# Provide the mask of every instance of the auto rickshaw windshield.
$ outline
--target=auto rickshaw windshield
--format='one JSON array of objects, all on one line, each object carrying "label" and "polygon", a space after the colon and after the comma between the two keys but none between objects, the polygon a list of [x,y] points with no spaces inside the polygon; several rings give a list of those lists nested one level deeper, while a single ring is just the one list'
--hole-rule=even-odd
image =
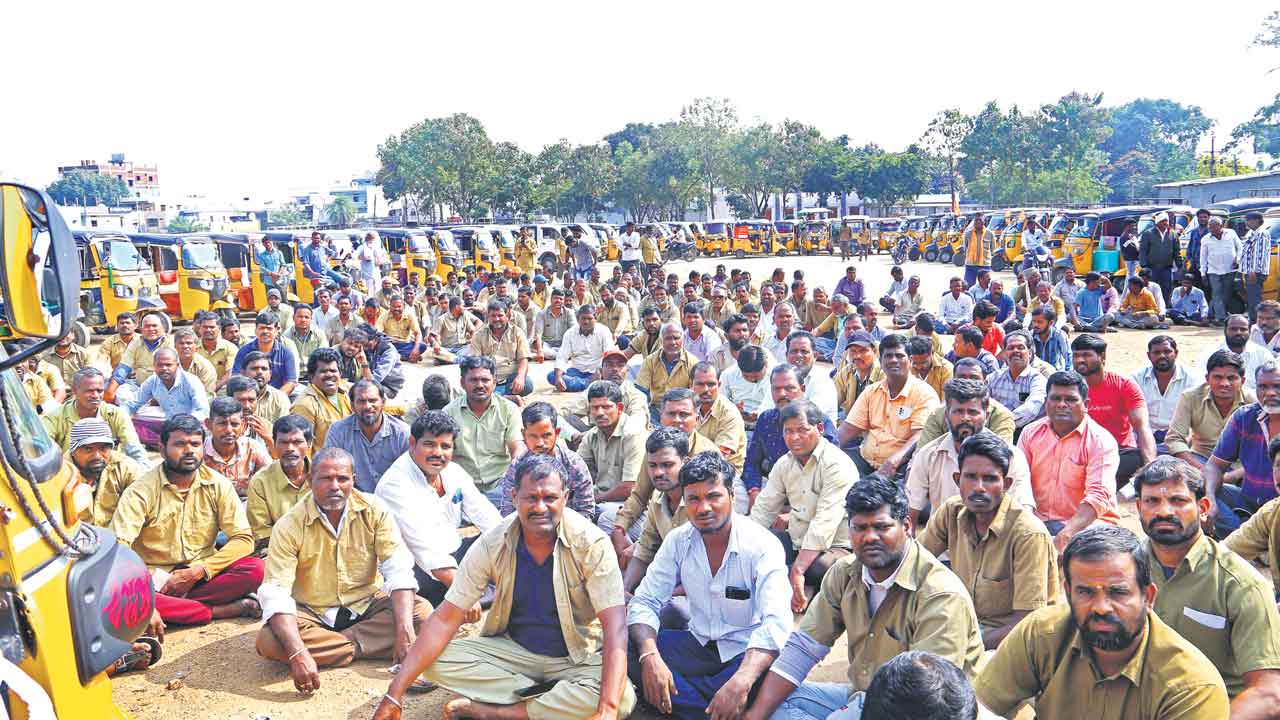
[{"label": "auto rickshaw windshield", "polygon": [[182,248],[182,255],[183,265],[188,268],[208,270],[212,271],[221,269],[216,247],[213,243],[183,243]]},{"label": "auto rickshaw windshield", "polygon": [[726,232],[726,227],[724,223],[712,222],[704,225],[705,232],[709,234],[722,234]]},{"label": "auto rickshaw windshield", "polygon": [[[40,458],[55,446],[33,403],[26,402],[11,402],[8,408],[11,414],[11,419],[16,425],[18,445],[24,457],[34,460]],[[0,372],[0,380],[9,397],[21,397],[25,391],[18,376],[13,368]],[[35,478],[39,483],[49,478]]]},{"label": "auto rickshaw windshield", "polygon": [[778,232],[785,233],[789,233],[794,231],[795,223],[789,222],[779,222],[774,225]]},{"label": "auto rickshaw windshield", "polygon": [[475,233],[476,238],[480,248],[491,253],[496,251],[496,246],[490,233],[482,230],[477,230]]},{"label": "auto rickshaw windshield", "polygon": [[130,242],[123,240],[108,240],[97,243],[99,253],[105,267],[109,269],[126,271],[150,269],[148,265]]},{"label": "auto rickshaw windshield", "polygon": [[1069,235],[1069,237],[1078,238],[1088,238],[1092,236],[1093,231],[1100,219],[1095,216],[1078,217],[1076,225]]},{"label": "auto rickshaw windshield", "polygon": [[430,240],[424,235],[408,235],[408,246],[410,251],[416,253],[427,253],[431,252]]},{"label": "auto rickshaw windshield", "polygon": [[435,232],[441,248],[446,252],[456,253],[460,252],[454,237],[450,231],[446,230],[439,230]]}]

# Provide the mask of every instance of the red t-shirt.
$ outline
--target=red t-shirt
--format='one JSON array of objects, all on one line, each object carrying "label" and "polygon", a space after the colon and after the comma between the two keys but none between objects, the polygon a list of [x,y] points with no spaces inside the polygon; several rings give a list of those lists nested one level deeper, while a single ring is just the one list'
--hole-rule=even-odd
[{"label": "red t-shirt", "polygon": [[997,324],[993,324],[989,330],[985,333],[982,348],[998,357],[1003,349],[1002,345],[1005,334],[1001,326]]},{"label": "red t-shirt", "polygon": [[1130,412],[1136,407],[1145,407],[1145,400],[1140,387],[1131,378],[1105,370],[1102,381],[1096,386],[1089,388],[1087,403],[1089,416],[1096,422],[1108,430],[1115,438],[1120,448],[1136,448],[1136,442],[1129,417]]}]

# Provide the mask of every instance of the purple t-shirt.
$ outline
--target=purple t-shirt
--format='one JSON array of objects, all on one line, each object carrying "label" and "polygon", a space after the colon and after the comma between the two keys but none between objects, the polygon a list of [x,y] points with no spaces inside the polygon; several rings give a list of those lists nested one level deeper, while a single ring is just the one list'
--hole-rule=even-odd
[{"label": "purple t-shirt", "polygon": [[1241,489],[1244,495],[1259,505],[1277,496],[1277,492],[1273,478],[1272,465],[1267,452],[1268,439],[1265,425],[1259,422],[1260,417],[1265,423],[1265,417],[1258,402],[1237,409],[1228,420],[1213,451],[1215,457],[1230,462],[1240,461],[1245,474]]}]

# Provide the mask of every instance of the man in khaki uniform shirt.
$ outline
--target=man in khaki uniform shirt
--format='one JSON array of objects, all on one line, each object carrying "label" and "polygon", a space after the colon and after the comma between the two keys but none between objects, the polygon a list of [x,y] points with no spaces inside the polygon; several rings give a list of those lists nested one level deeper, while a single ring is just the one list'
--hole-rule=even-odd
[{"label": "man in khaki uniform shirt", "polygon": [[416,363],[427,346],[422,339],[418,329],[418,320],[412,310],[408,309],[398,292],[390,295],[388,313],[379,319],[379,324],[376,329],[388,336],[403,360]]},{"label": "man in khaki uniform shirt", "polygon": [[916,536],[921,545],[937,556],[948,552],[952,570],[968,588],[982,629],[984,646],[994,650],[1013,627],[1029,613],[1054,602],[1059,590],[1054,543],[1043,523],[1012,494],[1009,474],[1013,455],[1018,452],[992,433],[979,433],[963,441],[959,454],[959,471],[954,473],[959,492],[935,507],[926,528]]},{"label": "man in khaki uniform shirt", "polygon": [[658,423],[658,412],[663,398],[668,391],[675,388],[689,388],[691,384],[690,372],[697,361],[683,347],[683,332],[678,325],[669,323],[663,325],[660,331],[660,349],[647,356],[641,365],[636,380],[636,385],[646,391],[650,399],[652,421]]},{"label": "man in khaki uniform shirt", "polygon": [[[689,455],[689,437],[680,428],[664,427],[652,432],[644,442],[646,473],[654,487],[655,491],[647,507],[640,537],[632,547],[629,559],[624,568],[624,587],[628,593],[634,593],[662,542],[671,530],[686,523],[688,518],[684,508],[683,495],[678,476]],[[683,606],[683,611],[678,611],[687,623],[687,601],[682,597],[678,599],[673,597],[670,605]]]},{"label": "man in khaki uniform shirt", "polygon": [[[556,460],[530,452],[516,464],[516,513],[477,539],[462,561],[443,604],[431,614],[374,717],[390,717],[412,681],[420,675],[464,697],[449,703],[445,712],[463,715],[498,712],[520,703],[531,720],[590,717],[597,712],[625,719],[635,705],[635,694],[626,677],[625,603],[621,573],[606,536],[586,518],[565,509],[566,485]],[[477,636],[455,639],[468,608],[474,606],[491,583],[496,588],[495,599]],[[516,692],[547,680],[556,682],[550,690],[527,701]],[[532,632],[531,621],[558,625],[559,633]]]},{"label": "man in khaki uniform shirt", "polygon": [[465,395],[447,404],[443,411],[452,417],[460,429],[454,440],[454,461],[471,476],[477,488],[497,506],[501,501],[502,487],[501,481],[514,459],[520,455],[522,444],[522,425],[519,408],[513,403],[495,393],[494,366],[492,359],[482,356],[470,356],[463,359],[460,368]]},{"label": "man in khaki uniform shirt", "polygon": [[697,394],[699,419],[698,432],[718,445],[722,454],[734,468],[740,474],[744,465],[747,442],[744,421],[738,408],[722,394],[717,369],[709,362],[700,362],[694,366],[691,372],[691,389]]},{"label": "man in khaki uniform shirt", "polygon": [[490,301],[486,310],[487,324],[474,334],[470,342],[470,354],[489,357],[494,361],[496,369],[495,382],[497,386],[511,385],[510,394],[523,396],[532,393],[532,384],[527,377],[528,365],[532,353],[526,333],[509,323],[506,305],[498,301]]},{"label": "man in khaki uniform shirt", "polygon": [[85,348],[74,343],[73,334],[69,334],[58,341],[53,350],[46,354],[44,358],[48,363],[59,371],[64,384],[70,386],[73,374],[83,367],[92,366],[93,359],[91,353]]},{"label": "man in khaki uniform shirt", "polygon": [[607,284],[600,287],[600,302],[597,314],[597,320],[606,326],[621,343],[626,342],[621,339],[628,337],[634,333],[637,320],[634,315],[633,310],[625,293],[615,293],[614,289]]},{"label": "man in khaki uniform shirt", "polygon": [[124,453],[139,463],[149,464],[150,462],[127,412],[118,406],[105,403],[102,398],[107,378],[95,367],[87,367],[77,371],[71,384],[72,396],[55,413],[42,415],[41,419],[51,439],[64,449],[69,449],[71,428],[77,421],[87,418],[98,418],[104,420],[111,430],[117,450]]},{"label": "man in khaki uniform shirt", "polygon": [[1200,531],[1212,500],[1206,497],[1204,481],[1199,472],[1184,461],[1164,456],[1143,467],[1133,478],[1139,514],[1147,538],[1145,547],[1153,562],[1153,581],[1157,591],[1152,609],[1165,623],[1205,654],[1219,671],[1231,699],[1233,717],[1265,717],[1275,711],[1275,699],[1280,696],[1280,615],[1276,608],[1271,584],[1246,560],[1211,540]]},{"label": "man in khaki uniform shirt", "polygon": [[[905,496],[895,482],[872,475],[856,483],[845,501],[854,553],[839,560],[826,575],[820,589],[768,673],[744,719],[764,720],[780,709],[782,717],[825,717],[843,706],[853,693],[867,688],[879,667],[906,650],[933,652],[951,662],[972,678],[982,657],[982,643],[972,601],[960,580],[929,552],[908,536]],[[806,677],[843,634],[847,638],[848,658],[847,683],[804,682]]]},{"label": "man in khaki uniform shirt", "polygon": [[212,396],[216,394],[218,377],[215,367],[197,351],[199,342],[194,331],[187,326],[176,330],[173,336],[175,348],[178,354],[180,369],[189,373],[198,379],[208,394]]},{"label": "man in khaki uniform shirt", "polygon": [[246,503],[247,518],[254,536],[255,551],[260,552],[266,548],[274,526],[300,499],[309,496],[311,492],[309,483],[313,432],[310,424],[300,416],[289,415],[274,423],[272,428],[273,446],[278,459],[255,474],[250,480]]},{"label": "man in khaki uniform shirt", "polygon": [[[166,419],[159,431],[163,461],[124,490],[110,524],[119,542],[133,548],[152,572],[154,583],[162,585],[156,594],[152,630],[157,631],[165,624],[202,625],[214,619],[244,616],[255,617],[261,613],[257,602],[246,596],[255,591],[263,579],[263,561],[250,555],[254,546],[244,510],[230,481],[204,465],[205,427],[191,415],[180,414]],[[219,549],[214,546],[219,532],[226,534],[227,543]]]},{"label": "man in khaki uniform shirt", "polygon": [[325,448],[318,452],[309,477],[310,493],[283,516],[276,526],[267,558],[265,578],[259,590],[265,622],[258,633],[256,645],[259,656],[287,664],[296,689],[308,694],[319,688],[318,667],[348,666],[354,659],[374,658],[401,661],[414,641],[417,627],[427,619],[431,606],[416,595],[417,584],[413,574],[413,561],[388,510],[354,488],[354,464],[350,455],[340,448]]},{"label": "man in khaki uniform shirt", "polygon": [[116,323],[116,334],[110,336],[103,342],[98,351],[101,356],[113,370],[118,365],[124,352],[135,336],[137,325],[136,316],[132,313],[122,313],[117,316]]},{"label": "man in khaki uniform shirt", "polygon": [[339,352],[332,348],[320,348],[313,353],[306,364],[312,380],[305,388],[302,394],[293,404],[289,412],[300,416],[309,422],[313,429],[313,446],[323,447],[329,427],[334,423],[352,414],[352,407],[348,395],[340,390]]},{"label": "man in khaki uniform shirt", "polygon": [[[1068,603],[1045,607],[1029,615],[1004,639],[973,685],[981,705],[1000,716],[1009,716],[1025,701],[1034,701],[1036,718],[1047,720],[1087,717],[1097,720],[1157,719],[1162,720],[1222,720],[1230,715],[1227,692],[1218,671],[1206,657],[1161,620],[1151,606],[1156,590],[1150,583],[1151,567],[1138,539],[1130,530],[1112,525],[1090,526],[1071,538],[1062,557]],[[1109,616],[1111,620],[1100,626],[1095,618]]]},{"label": "man in khaki uniform shirt", "polygon": [[[121,404],[133,398],[142,384],[154,374],[154,353],[163,348],[174,349],[172,338],[166,335],[162,318],[158,313],[151,313],[144,318],[140,330],[125,349],[113,369],[106,395],[111,401]],[[117,398],[117,390],[124,388],[123,392]]]},{"label": "man in khaki uniform shirt", "polygon": [[457,297],[449,297],[449,310],[438,317],[432,329],[429,340],[432,358],[438,363],[448,364],[456,361],[459,353],[469,345],[480,323],[472,314],[464,310],[462,300]]},{"label": "man in khaki uniform shirt", "polygon": [[801,612],[805,604],[804,584],[818,586],[831,566],[849,551],[849,527],[844,502],[849,489],[860,478],[856,468],[846,453],[822,437],[823,415],[815,404],[802,398],[789,403],[780,410],[780,420],[788,452],[776,462],[751,510],[750,519],[769,529],[787,505],[790,510],[785,530],[773,530],[785,549],[793,594],[792,607],[795,612]]},{"label": "man in khaki uniform shirt", "polygon": [[[633,490],[636,476],[645,471],[644,460],[644,445],[648,432],[647,425],[627,415],[623,410],[623,397],[619,385],[606,381],[596,381],[589,386],[585,393],[593,426],[582,435],[579,452],[593,479],[598,517],[597,524],[606,532],[611,531],[617,512]],[[640,528],[636,528],[634,535],[638,536]]]},{"label": "man in khaki uniform shirt", "polygon": [[1179,398],[1164,439],[1170,455],[1180,458],[1198,469],[1207,462],[1229,418],[1239,408],[1257,401],[1254,392],[1244,387],[1245,369],[1243,361],[1236,357],[1214,353],[1209,360],[1210,368],[1206,373],[1206,382],[1198,387],[1184,392]]},{"label": "man in khaki uniform shirt", "polygon": [[82,512],[79,519],[104,528],[109,527],[120,496],[128,487],[146,472],[140,464],[114,449],[116,442],[107,423],[99,418],[89,418],[78,421],[72,428],[69,450],[66,455],[78,472],[79,476],[93,487],[94,503]]},{"label": "man in khaki uniform shirt", "polygon": [[195,325],[200,338],[197,350],[199,354],[213,365],[217,378],[216,389],[221,390],[229,377],[238,348],[235,344],[223,338],[220,333],[218,316],[211,312],[206,311],[204,315],[198,315]]}]

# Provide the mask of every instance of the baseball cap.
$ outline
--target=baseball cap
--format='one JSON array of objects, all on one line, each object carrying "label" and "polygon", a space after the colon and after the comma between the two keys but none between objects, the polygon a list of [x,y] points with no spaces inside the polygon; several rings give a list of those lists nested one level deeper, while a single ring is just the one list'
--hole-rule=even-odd
[{"label": "baseball cap", "polygon": [[277,297],[277,298],[281,298],[282,296],[281,292],[275,288],[270,288],[266,293],[268,297],[273,295]]},{"label": "baseball cap", "polygon": [[69,435],[69,450],[73,451],[85,445],[102,444],[116,445],[108,423],[104,420],[95,417],[80,419],[72,425]]},{"label": "baseball cap", "polygon": [[546,277],[541,274],[536,274],[533,278],[533,282],[538,283],[546,283],[547,281]]},{"label": "baseball cap", "polygon": [[868,331],[860,330],[853,333],[849,338],[848,345],[861,345],[870,348],[875,347],[875,341],[873,337]]},{"label": "baseball cap", "polygon": [[620,350],[615,347],[604,352],[602,357],[602,361],[605,361],[615,357],[625,362],[627,361],[626,355]]}]

